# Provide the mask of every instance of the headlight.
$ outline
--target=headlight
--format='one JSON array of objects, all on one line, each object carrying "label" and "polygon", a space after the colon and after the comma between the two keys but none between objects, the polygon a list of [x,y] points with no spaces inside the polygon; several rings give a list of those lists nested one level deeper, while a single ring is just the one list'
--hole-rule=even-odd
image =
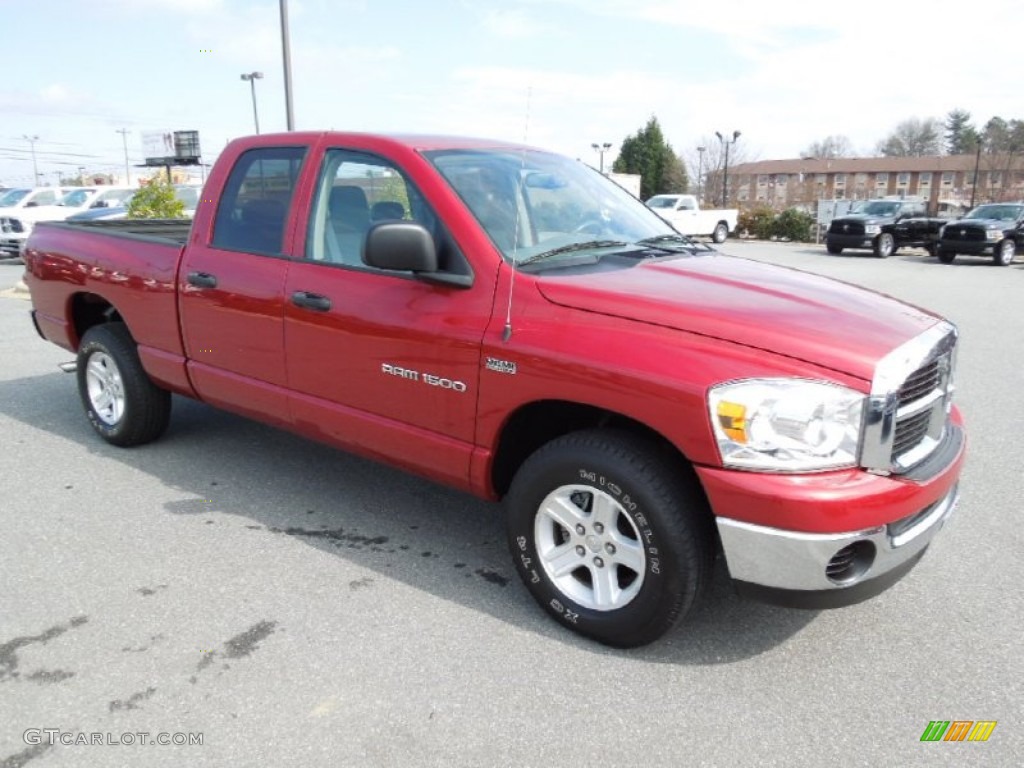
[{"label": "headlight", "polygon": [[723,464],[730,467],[753,470],[802,472],[857,466],[864,394],[845,387],[823,382],[789,378],[739,380],[712,387],[708,396],[710,416]]},{"label": "headlight", "polygon": [[865,227],[865,234],[872,235],[878,234],[882,231],[880,225],[876,224],[866,224]]},{"label": "headlight", "polygon": [[986,236],[989,241],[997,241],[1002,239],[1003,235],[1002,230],[996,229],[994,230],[989,230],[986,232]]}]

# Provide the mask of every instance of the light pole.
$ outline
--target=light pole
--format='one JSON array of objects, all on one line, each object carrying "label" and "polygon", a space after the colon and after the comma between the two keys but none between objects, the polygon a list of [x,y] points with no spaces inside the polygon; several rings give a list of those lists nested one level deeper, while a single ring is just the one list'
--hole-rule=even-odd
[{"label": "light pole", "polygon": [[259,79],[263,79],[263,72],[255,72],[241,74],[241,80],[250,82],[255,126],[255,132],[258,136],[260,132],[259,126],[255,88],[255,80]]},{"label": "light pole", "polygon": [[604,173],[604,154],[611,148],[612,144],[608,142],[602,143],[592,143],[592,147],[599,155],[599,169],[602,174]]},{"label": "light pole", "polygon": [[79,176],[79,186],[85,186],[85,166],[78,166]]},{"label": "light pole", "polygon": [[972,210],[975,206],[975,196],[977,188],[979,175],[980,158],[982,147],[982,143],[980,137],[977,143],[976,158],[973,177],[970,207]]},{"label": "light pole", "polygon": [[286,126],[288,131],[294,131],[294,124],[290,59],[290,50],[287,5],[287,0],[280,0],[279,5],[282,40],[282,52],[286,109]]},{"label": "light pole", "polygon": [[125,185],[130,187],[130,171],[127,146],[127,141],[126,137],[130,130],[121,128],[115,130],[122,135],[124,149],[125,167]]},{"label": "light pole", "polygon": [[703,157],[707,147],[699,146],[697,148],[699,155],[698,173],[697,182],[697,197],[699,202],[702,202],[702,186],[703,164]]},{"label": "light pole", "polygon": [[24,135],[22,137],[30,143],[33,166],[34,178],[35,186],[40,186],[39,175],[35,151],[35,142],[39,140],[39,135],[34,135],[32,136]]},{"label": "light pole", "polygon": [[734,130],[731,140],[724,138],[720,132],[716,131],[715,134],[718,138],[724,147],[725,154],[724,159],[723,185],[722,208],[728,208],[728,174],[729,152],[730,145],[734,145],[742,133],[738,130]]}]

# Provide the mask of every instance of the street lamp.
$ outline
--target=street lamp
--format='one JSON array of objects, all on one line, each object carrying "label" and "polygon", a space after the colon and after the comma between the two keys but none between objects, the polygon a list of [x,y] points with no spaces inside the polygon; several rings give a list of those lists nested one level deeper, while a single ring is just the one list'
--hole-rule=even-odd
[{"label": "street lamp", "polygon": [[699,159],[697,183],[697,195],[698,201],[702,201],[702,186],[703,164],[703,159],[706,147],[698,145],[697,150],[699,154]]},{"label": "street lamp", "polygon": [[600,144],[596,143],[592,143],[592,148],[599,153],[599,169],[602,174],[604,173],[604,154],[611,148],[612,144],[608,142],[605,142]]},{"label": "street lamp", "polygon": [[123,128],[115,130],[122,135],[124,151],[125,169],[125,179],[124,184],[129,187],[130,183],[130,170],[126,135],[131,131]]},{"label": "street lamp", "polygon": [[40,186],[39,173],[38,171],[35,150],[35,142],[39,140],[39,136],[35,135],[31,136],[23,135],[23,138],[30,143],[34,174],[35,186]]},{"label": "street lamp", "polygon": [[724,160],[722,208],[728,208],[728,176],[729,146],[735,144],[741,134],[740,130],[734,130],[731,140],[724,138],[720,132],[716,131],[715,134],[724,148],[725,153]]},{"label": "street lamp", "polygon": [[84,166],[78,166],[79,176],[79,186],[85,186],[85,170],[86,170]]},{"label": "street lamp", "polygon": [[241,74],[241,80],[250,82],[253,108],[255,131],[256,135],[260,134],[257,107],[255,91],[255,80],[259,79],[263,79],[263,73],[254,71],[255,72]]}]

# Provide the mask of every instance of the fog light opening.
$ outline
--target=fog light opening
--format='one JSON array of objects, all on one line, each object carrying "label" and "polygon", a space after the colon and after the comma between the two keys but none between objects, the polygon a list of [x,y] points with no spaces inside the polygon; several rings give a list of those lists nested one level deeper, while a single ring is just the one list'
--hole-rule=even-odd
[{"label": "fog light opening", "polygon": [[826,576],[832,583],[843,586],[848,586],[862,578],[870,568],[875,558],[876,552],[875,545],[867,540],[860,540],[846,546],[839,550],[831,559],[826,566]]}]

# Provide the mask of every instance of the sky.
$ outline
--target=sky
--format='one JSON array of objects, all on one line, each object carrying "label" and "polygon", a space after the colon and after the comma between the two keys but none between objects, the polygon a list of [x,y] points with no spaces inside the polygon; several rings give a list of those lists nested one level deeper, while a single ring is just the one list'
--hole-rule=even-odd
[{"label": "sky", "polygon": [[[288,0],[295,128],[470,135],[525,142],[599,165],[592,143],[613,145],[603,159],[609,167],[622,141],[656,115],[672,148],[692,163],[698,146],[718,145],[714,132],[742,131],[732,161],[797,158],[808,145],[835,133],[846,136],[863,157],[900,122],[910,117],[943,119],[954,107],[968,110],[979,126],[993,116],[1022,118],[1020,46],[1024,23],[1018,0],[988,0],[977,18],[969,3],[940,0],[925,4],[870,0],[828,3],[715,0]],[[43,184],[86,171],[123,174],[126,150],[132,166],[141,161],[143,132],[198,129],[205,162],[213,162],[228,140],[255,132],[250,86],[239,75],[261,70],[255,86],[261,132],[286,130],[279,0],[0,0],[4,32],[0,89],[0,185],[32,185],[32,136]]]}]

